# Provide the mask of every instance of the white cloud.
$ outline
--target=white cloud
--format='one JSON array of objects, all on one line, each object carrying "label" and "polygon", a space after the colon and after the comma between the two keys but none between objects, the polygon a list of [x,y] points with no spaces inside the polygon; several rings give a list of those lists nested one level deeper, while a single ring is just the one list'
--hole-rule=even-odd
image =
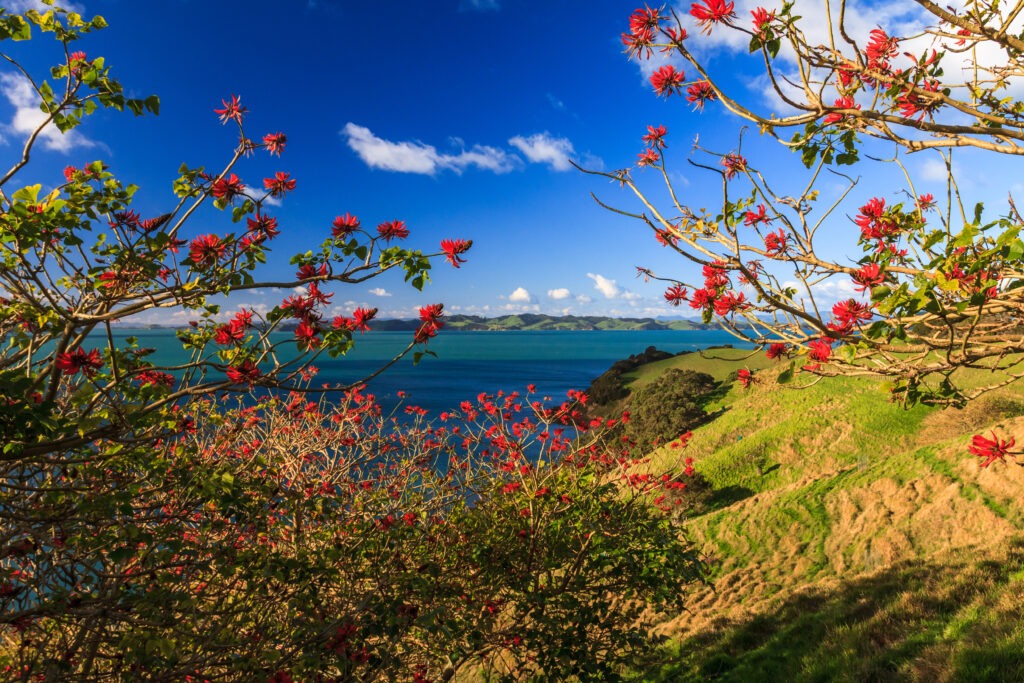
[{"label": "white cloud", "polygon": [[389,297],[393,295],[383,288],[378,287],[369,290],[368,293],[380,297]]},{"label": "white cloud", "polygon": [[463,149],[457,154],[443,154],[433,146],[417,141],[392,142],[375,136],[368,128],[349,122],[342,131],[350,148],[370,167],[399,172],[432,175],[442,170],[449,170],[459,173],[471,166],[497,173],[509,172],[517,167],[518,159],[503,150],[487,146],[475,145],[468,150]]},{"label": "white cloud", "polygon": [[[28,137],[42,125],[48,116],[39,109],[40,98],[33,88],[30,81],[19,74],[6,73],[0,75],[0,91],[15,109],[13,120],[4,127],[14,133]],[[62,134],[53,124],[48,124],[42,131],[39,137],[45,149],[57,151],[65,154],[69,153],[72,149],[94,147],[96,143],[74,130]]]},{"label": "white cloud", "polygon": [[554,137],[547,133],[539,133],[528,137],[516,136],[509,140],[509,144],[517,148],[531,163],[548,163],[553,170],[562,171],[570,170],[572,167],[569,160],[574,151],[572,143],[567,139]]},{"label": "white cloud", "polygon": [[524,287],[518,287],[509,295],[508,300],[515,303],[529,303],[532,299],[530,294]]},{"label": "white cloud", "polygon": [[[48,11],[54,9],[44,4],[39,0],[9,0],[5,3],[8,14],[20,14],[32,9],[42,12]],[[85,11],[84,7],[80,4],[69,0],[63,0],[58,4],[62,9],[80,14]]]},{"label": "white cloud", "polygon": [[[936,155],[925,160],[920,166],[919,174],[922,179],[935,182],[945,182],[949,176],[949,172],[944,161]],[[953,175],[957,176],[954,165],[954,171]]]},{"label": "white cloud", "polygon": [[547,294],[550,299],[556,300],[560,300],[568,298],[571,296],[570,290],[566,288],[558,288],[556,289],[548,290]]},{"label": "white cloud", "polygon": [[576,296],[575,300],[579,303],[583,304],[587,304],[592,302],[592,298],[586,295],[580,295]]},{"label": "white cloud", "polygon": [[498,0],[460,0],[459,11],[495,11],[500,10],[500,5]]},{"label": "white cloud", "polygon": [[612,299],[618,296],[620,290],[617,286],[616,281],[606,278],[599,274],[587,273],[587,277],[591,278],[595,284],[595,288],[603,294],[605,298]]}]

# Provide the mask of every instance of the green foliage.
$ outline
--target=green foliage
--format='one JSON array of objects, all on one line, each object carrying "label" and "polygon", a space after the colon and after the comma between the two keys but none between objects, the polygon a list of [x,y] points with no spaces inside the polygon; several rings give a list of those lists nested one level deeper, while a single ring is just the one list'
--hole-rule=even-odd
[{"label": "green foliage", "polygon": [[630,419],[625,428],[626,435],[644,451],[649,451],[658,445],[675,439],[710,419],[704,407],[715,395],[720,385],[710,375],[690,370],[672,369],[656,380],[636,390],[630,402]]}]

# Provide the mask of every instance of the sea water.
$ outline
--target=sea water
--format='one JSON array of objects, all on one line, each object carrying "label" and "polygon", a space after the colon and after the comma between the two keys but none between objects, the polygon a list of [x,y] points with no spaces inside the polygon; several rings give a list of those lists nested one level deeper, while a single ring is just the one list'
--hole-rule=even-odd
[{"label": "sea water", "polygon": [[[474,399],[480,393],[525,391],[528,384],[535,385],[537,395],[560,401],[570,389],[585,390],[591,381],[617,361],[642,352],[652,346],[672,354],[726,344],[741,345],[731,334],[718,330],[682,331],[517,331],[479,332],[443,331],[425,347],[436,356],[427,355],[415,364],[411,354],[368,382],[367,388],[387,410],[399,403],[399,392],[405,392],[405,405],[416,405],[435,413],[457,407],[461,401]],[[313,384],[350,384],[370,375],[402,350],[412,338],[412,332],[370,332],[355,335],[356,346],[347,355],[334,359],[323,356],[314,361],[319,372]],[[188,358],[171,329],[118,329],[117,337],[136,336],[140,346],[157,349],[148,359],[157,365],[186,363]],[[274,336],[274,341],[289,339],[287,335]]]}]

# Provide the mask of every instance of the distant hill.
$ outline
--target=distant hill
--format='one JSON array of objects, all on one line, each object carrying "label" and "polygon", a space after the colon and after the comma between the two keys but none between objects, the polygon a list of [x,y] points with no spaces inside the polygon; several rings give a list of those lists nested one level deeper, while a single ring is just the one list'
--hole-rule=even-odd
[{"label": "distant hill", "polygon": [[[554,316],[542,314],[515,314],[497,317],[488,317],[465,315],[456,315],[446,316],[446,330],[483,331],[512,331],[517,330],[540,331],[659,330],[693,330],[716,329],[716,326],[683,319],[665,320],[649,318],[617,318],[597,316]],[[373,323],[373,329],[382,331],[413,330],[419,326],[419,320],[380,320]]]}]

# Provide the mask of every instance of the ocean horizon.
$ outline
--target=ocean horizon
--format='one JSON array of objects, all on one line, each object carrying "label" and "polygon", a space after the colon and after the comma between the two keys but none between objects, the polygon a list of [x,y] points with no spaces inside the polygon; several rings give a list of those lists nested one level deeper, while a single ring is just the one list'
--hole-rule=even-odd
[{"label": "ocean horizon", "polygon": [[[475,398],[479,393],[524,392],[528,384],[535,385],[537,395],[562,400],[570,389],[583,390],[615,362],[654,347],[673,354],[726,345],[750,347],[723,330],[505,331],[443,331],[425,347],[434,355],[425,355],[417,365],[410,354],[367,383],[367,391],[375,395],[386,411],[401,403],[422,407],[434,414],[457,407],[461,401]],[[314,361],[319,373],[313,384],[349,384],[370,375],[402,350],[412,337],[412,332],[373,331],[355,335],[355,346],[347,355],[334,359],[323,356]],[[158,365],[174,365],[188,360],[171,328],[132,328],[117,326],[114,337],[136,336],[140,346],[157,349],[148,359]],[[282,333],[273,338],[285,341],[290,335]]]}]

